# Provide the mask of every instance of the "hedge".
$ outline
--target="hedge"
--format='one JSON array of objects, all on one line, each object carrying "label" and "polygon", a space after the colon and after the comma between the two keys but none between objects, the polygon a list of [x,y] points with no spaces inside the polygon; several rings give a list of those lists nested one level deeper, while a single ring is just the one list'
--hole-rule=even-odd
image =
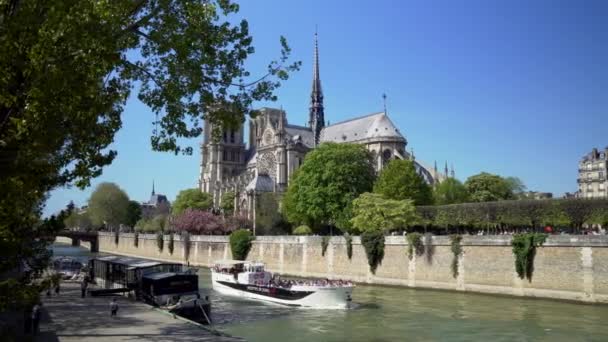
[{"label": "hedge", "polygon": [[580,228],[585,224],[608,224],[608,199],[550,199],[548,200],[517,200],[490,202],[457,204],[437,206],[421,206],[417,207],[418,214],[422,217],[425,226],[440,228],[467,227],[484,228],[536,228],[548,225],[559,227],[569,227]]}]

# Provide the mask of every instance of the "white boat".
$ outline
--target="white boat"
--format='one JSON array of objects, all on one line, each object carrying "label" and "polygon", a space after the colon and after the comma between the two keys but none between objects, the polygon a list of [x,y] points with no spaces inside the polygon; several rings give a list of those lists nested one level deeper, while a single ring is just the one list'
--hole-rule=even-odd
[{"label": "white boat", "polygon": [[211,271],[213,289],[222,294],[277,303],[285,305],[318,308],[348,308],[352,300],[351,298],[354,285],[349,282],[337,280],[281,280],[269,272],[265,271],[265,266],[263,262],[228,260],[216,261]]}]

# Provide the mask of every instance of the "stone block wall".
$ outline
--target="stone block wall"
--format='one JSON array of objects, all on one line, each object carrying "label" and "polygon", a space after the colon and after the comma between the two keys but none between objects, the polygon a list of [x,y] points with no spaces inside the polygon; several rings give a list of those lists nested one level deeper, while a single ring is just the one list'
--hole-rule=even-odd
[{"label": "stone block wall", "polygon": [[[348,259],[346,240],[342,237],[331,237],[325,256],[322,252],[322,238],[314,236],[257,236],[247,259],[264,261],[270,271],[293,276],[349,279],[355,282],[513,295],[564,299],[589,302],[608,303],[608,236],[549,236],[543,246],[538,248],[534,264],[534,272],[531,280],[521,279],[516,274],[510,236],[465,236],[462,241],[463,253],[460,258],[457,278],[453,276],[451,266],[453,258],[450,239],[446,236],[435,236],[424,239],[426,251],[421,255],[416,255],[410,260],[407,253],[407,239],[402,236],[387,236],[385,242],[385,257],[374,275],[370,272],[365,251],[358,237],[352,238],[353,256]],[[170,254],[167,247],[168,235],[164,236],[165,241],[163,251],[159,251],[155,234],[140,234],[138,247],[134,247],[134,234],[121,234],[116,246],[113,233],[99,233],[99,251],[173,262],[180,262],[198,266],[210,266],[217,260],[232,258],[227,236],[191,236],[188,254],[180,236],[174,234],[174,252]]]}]

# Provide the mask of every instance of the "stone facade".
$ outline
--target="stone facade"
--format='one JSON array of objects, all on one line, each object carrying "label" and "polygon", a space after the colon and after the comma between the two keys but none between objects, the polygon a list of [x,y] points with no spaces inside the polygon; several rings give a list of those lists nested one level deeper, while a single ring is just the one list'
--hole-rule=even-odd
[{"label": "stone facade", "polygon": [[[415,159],[412,153],[406,152],[407,140],[393,123],[385,111],[358,117],[331,125],[326,125],[322,91],[319,70],[317,41],[315,38],[315,48],[312,89],[310,98],[309,119],[306,127],[288,123],[285,110],[272,108],[260,108],[258,116],[248,121],[248,145],[245,144],[244,124],[237,129],[224,129],[205,122],[203,142],[201,146],[202,161],[200,168],[199,187],[201,191],[213,194],[214,206],[219,206],[223,194],[227,192],[235,192],[235,211],[254,219],[259,208],[257,201],[260,194],[266,192],[283,193],[287,187],[290,177],[302,163],[307,153],[323,142],[350,143],[363,144],[373,154],[375,167],[378,171],[392,159],[409,159],[414,161],[418,173],[430,184],[434,184],[448,177],[447,162],[443,173],[439,172],[436,165],[432,168]],[[222,133],[219,140],[212,137],[214,131]]]},{"label": "stone facade", "polygon": [[[608,304],[608,236],[576,236],[558,235],[549,237],[543,246],[538,248],[534,263],[534,272],[531,281],[520,279],[516,274],[510,236],[465,236],[462,241],[463,253],[459,259],[458,276],[454,278],[451,268],[453,258],[450,239],[446,236],[436,236],[425,239],[425,253],[409,260],[407,253],[407,240],[402,236],[386,236],[385,257],[374,275],[370,272],[364,249],[357,236],[352,239],[353,251],[351,260],[347,256],[345,239],[341,237],[331,237],[326,253],[322,256],[322,237],[292,236],[257,236],[247,259],[264,261],[272,272],[293,276],[349,279],[355,282],[500,294],[561,299]],[[140,234],[138,247],[134,247],[134,234],[122,233],[116,246],[113,233],[99,233],[99,251],[209,267],[217,260],[232,258],[227,236],[191,236],[188,254],[179,236],[174,236],[174,250],[172,254],[165,248],[159,252],[155,235]]]},{"label": "stone facade", "polygon": [[595,148],[588,154],[583,157],[579,164],[579,174],[577,179],[579,188],[578,191],[577,196],[581,198],[608,198],[608,147],[606,147],[604,151],[599,151]]}]

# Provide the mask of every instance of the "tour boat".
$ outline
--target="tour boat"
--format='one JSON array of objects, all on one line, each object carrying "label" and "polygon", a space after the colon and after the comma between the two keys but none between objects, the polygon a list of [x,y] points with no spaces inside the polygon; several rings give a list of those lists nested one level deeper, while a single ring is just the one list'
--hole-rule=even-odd
[{"label": "tour boat", "polygon": [[185,269],[182,264],[161,262],[136,258],[116,256],[106,256],[92,259],[89,263],[90,276],[96,285],[96,289],[89,290],[90,295],[102,295],[116,293],[127,293],[134,292],[135,297],[147,303],[189,318],[194,318],[204,315],[205,321],[209,322],[210,304],[208,297],[201,298],[199,293],[198,276],[194,269]]},{"label": "tour boat", "polygon": [[212,288],[222,294],[252,299],[268,301],[285,305],[318,308],[349,308],[351,301],[351,297],[354,285],[349,282],[338,280],[311,280],[307,279],[289,280],[281,280],[269,272],[265,271],[265,265],[261,262],[256,262],[232,260],[217,261],[212,269]]},{"label": "tour boat", "polygon": [[62,279],[71,279],[80,273],[84,265],[79,261],[73,258],[67,257],[58,257],[53,260],[52,267],[54,271],[61,275]]}]

